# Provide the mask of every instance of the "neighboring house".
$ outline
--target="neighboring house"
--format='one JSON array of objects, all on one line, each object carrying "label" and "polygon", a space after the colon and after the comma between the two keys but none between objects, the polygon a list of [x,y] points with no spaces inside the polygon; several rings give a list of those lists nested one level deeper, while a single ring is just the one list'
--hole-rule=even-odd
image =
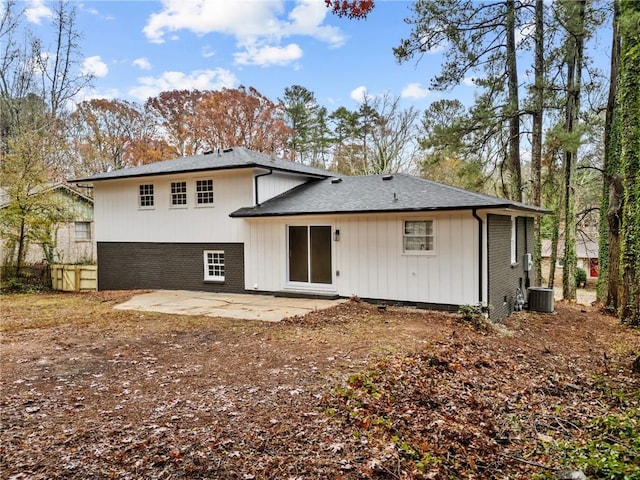
[{"label": "neighboring house", "polygon": [[[45,187],[45,191],[51,195],[51,201],[59,204],[68,215],[67,221],[58,223],[54,226],[53,235],[54,244],[53,259],[54,263],[94,263],[96,259],[96,244],[94,236],[93,209],[93,199],[80,191],[65,184],[59,183]],[[47,262],[43,247],[35,242],[29,242],[25,258],[25,264],[39,264]],[[8,258],[14,258],[16,245],[12,245],[6,238],[0,238],[0,243],[2,254],[2,261],[5,265]],[[9,198],[2,191],[0,208],[6,207]],[[36,194],[40,194],[44,191],[40,189]]]},{"label": "neighboring house", "polygon": [[463,305],[490,306],[490,317],[500,319],[512,312],[517,288],[527,286],[529,275],[524,255],[533,251],[533,218],[546,212],[540,208],[459,189],[404,174],[347,177],[240,148],[165,161],[73,180],[93,184],[94,189],[99,289],[181,289],[221,292],[269,292],[280,295],[319,295],[361,298],[451,310]]},{"label": "neighboring house", "polygon": [[[597,281],[599,269],[599,245],[597,241],[582,235],[578,235],[576,242],[576,248],[577,266],[585,271],[587,275],[587,281]],[[544,283],[548,281],[550,269],[551,243],[551,239],[542,239],[541,267]],[[562,237],[558,243],[558,249],[554,281],[554,285],[561,285],[562,281],[564,246],[564,240]]]}]

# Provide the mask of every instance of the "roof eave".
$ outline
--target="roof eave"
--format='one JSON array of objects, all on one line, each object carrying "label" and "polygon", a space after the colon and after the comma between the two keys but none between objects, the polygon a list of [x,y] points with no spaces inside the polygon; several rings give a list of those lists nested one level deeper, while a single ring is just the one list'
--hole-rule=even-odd
[{"label": "roof eave", "polygon": [[[334,211],[311,211],[289,212],[270,212],[258,213],[250,211],[243,213],[244,208],[232,212],[229,216],[233,218],[254,218],[277,217],[324,215],[374,214],[388,213],[419,212],[456,211],[487,210],[506,209],[515,209],[538,215],[543,215],[552,212],[546,211],[541,211],[535,207],[530,208],[515,208],[512,204],[506,205],[489,205],[467,206],[437,207],[419,207],[411,208],[354,210]],[[252,210],[260,207],[249,207]]]},{"label": "roof eave", "polygon": [[310,178],[322,179],[331,177],[336,175],[329,173],[325,175],[303,172],[292,169],[288,169],[280,167],[253,163],[251,164],[245,164],[229,166],[198,168],[179,170],[167,172],[156,172],[139,174],[104,177],[95,176],[66,180],[70,183],[94,182],[135,178],[141,178],[161,176],[176,175],[203,172],[215,171],[248,169],[257,168],[267,169],[304,176]]}]

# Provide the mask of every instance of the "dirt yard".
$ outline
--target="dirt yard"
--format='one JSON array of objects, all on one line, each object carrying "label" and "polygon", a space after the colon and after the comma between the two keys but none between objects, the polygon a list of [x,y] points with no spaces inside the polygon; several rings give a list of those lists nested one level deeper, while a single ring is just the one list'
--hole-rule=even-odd
[{"label": "dirt yard", "polygon": [[[632,372],[632,363],[640,351],[640,334],[589,307],[556,303],[557,315],[521,313],[512,316],[500,328],[478,331],[455,315],[387,307],[386,311],[358,301],[274,324],[258,322],[113,310],[113,305],[129,298],[132,292],[8,295],[0,297],[1,329],[0,477],[11,480],[57,478],[175,479],[180,478],[242,479],[493,478],[554,478],[558,469],[579,467],[560,445],[586,443],[594,436],[592,424],[605,415],[635,413],[631,421],[638,423],[640,376]],[[613,438],[631,465],[640,458],[634,443]],[[640,471],[626,466],[630,478],[640,478]]]}]

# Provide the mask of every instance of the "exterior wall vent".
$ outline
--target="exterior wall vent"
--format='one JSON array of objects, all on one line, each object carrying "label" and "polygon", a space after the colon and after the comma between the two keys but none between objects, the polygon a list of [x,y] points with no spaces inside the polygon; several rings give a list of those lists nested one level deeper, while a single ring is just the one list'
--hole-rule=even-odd
[{"label": "exterior wall vent", "polygon": [[224,153],[228,153],[233,151],[233,148],[226,148],[228,149],[224,149],[223,152]]},{"label": "exterior wall vent", "polygon": [[533,287],[528,289],[528,306],[530,311],[546,313],[553,313],[554,309],[554,289],[538,287]]},{"label": "exterior wall vent", "polygon": [[393,175],[389,174],[385,175],[383,175],[382,179],[383,181],[387,181],[393,179]]}]

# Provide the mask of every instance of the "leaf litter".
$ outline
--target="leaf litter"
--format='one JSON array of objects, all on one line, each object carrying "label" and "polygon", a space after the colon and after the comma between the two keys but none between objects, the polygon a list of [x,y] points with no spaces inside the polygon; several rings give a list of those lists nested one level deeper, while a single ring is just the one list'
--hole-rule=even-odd
[{"label": "leaf litter", "polygon": [[566,461],[550,447],[558,442],[589,437],[589,423],[603,415],[637,405],[640,379],[630,368],[640,349],[639,334],[593,308],[557,302],[557,315],[514,313],[500,328],[479,333],[452,314],[393,307],[382,309],[357,300],[276,324],[114,310],[111,306],[130,297],[133,292],[102,292],[91,294],[45,294],[2,297],[2,375],[0,468],[4,479],[101,478],[355,479],[526,478],[562,469]]}]

